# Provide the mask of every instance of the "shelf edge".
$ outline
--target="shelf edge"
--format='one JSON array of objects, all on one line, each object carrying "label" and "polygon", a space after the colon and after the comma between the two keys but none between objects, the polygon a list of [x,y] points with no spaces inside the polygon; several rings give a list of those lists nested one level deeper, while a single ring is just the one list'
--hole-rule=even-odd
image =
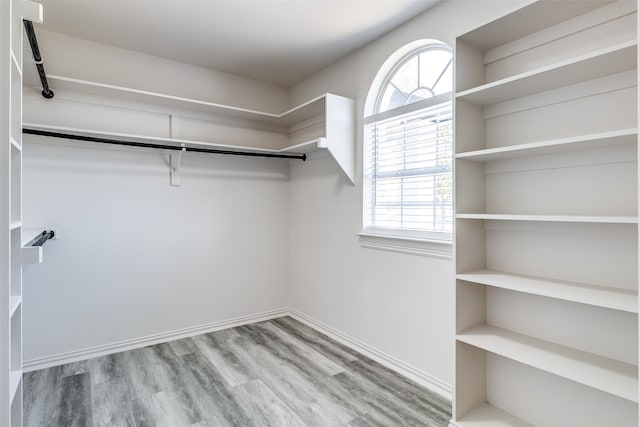
[{"label": "shelf edge", "polygon": [[21,296],[11,296],[10,299],[10,317],[12,317],[21,305],[22,301],[22,300]]},{"label": "shelf edge", "polygon": [[22,371],[11,371],[10,374],[10,402],[13,403],[17,393],[17,391],[22,380]]},{"label": "shelf edge", "polygon": [[[456,340],[491,353],[584,385],[632,402],[638,402],[638,383],[637,366],[595,354],[565,346],[490,325],[477,326],[456,334]],[[618,383],[622,378],[626,384],[622,387],[618,384],[614,387],[610,385],[611,379],[593,381],[593,375],[584,376],[585,366],[595,371],[605,371],[610,376],[615,376]],[[571,365],[584,365],[572,372],[561,372],[563,368],[558,368],[558,362],[564,361],[565,368],[569,361]],[[482,335],[490,335],[495,339],[505,341],[501,344],[489,343],[483,341]],[[541,355],[531,355],[537,351],[551,358],[552,363],[542,363],[538,360]],[[635,376],[631,377],[629,371],[635,370]],[[511,349],[506,348],[504,342],[511,345]],[[634,382],[633,386],[628,385],[630,381]],[[518,345],[526,349],[517,349]]]},{"label": "shelf edge", "polygon": [[[456,274],[456,279],[487,286],[510,290],[518,292],[582,304],[615,310],[633,313],[638,313],[637,292],[630,291],[576,282],[548,279],[540,277],[529,276],[484,269],[485,270],[473,270]],[[590,298],[579,297],[575,298],[571,298],[561,293],[541,290],[540,286],[534,286],[534,282],[548,283],[550,290],[555,284],[558,287],[575,288],[593,292],[594,296]],[[516,280],[531,281],[531,286],[525,287],[511,286],[505,285],[500,283],[500,279],[496,280],[491,278],[482,278],[483,275],[503,276],[504,280],[508,280],[513,277]],[[603,304],[597,294],[616,296],[621,299],[628,299],[634,301],[631,303],[623,303],[619,302],[615,304]],[[566,291],[566,295],[570,294]]]},{"label": "shelf edge", "polygon": [[[481,160],[482,157],[488,157],[494,155],[498,155],[522,152],[539,150],[556,147],[574,147],[579,150],[581,148],[576,146],[584,143],[609,140],[614,139],[624,139],[635,136],[637,142],[638,128],[630,128],[617,131],[606,132],[545,141],[540,141],[516,145],[468,151],[454,154],[456,159]],[[627,145],[632,145],[632,142]]]},{"label": "shelf edge", "polygon": [[456,219],[500,220],[501,221],[519,221],[542,222],[562,222],[585,223],[599,223],[622,224],[638,224],[638,216],[601,216],[579,215],[531,215],[509,214],[479,214],[459,213],[455,215]]},{"label": "shelf edge", "polygon": [[129,134],[113,132],[108,132],[43,124],[33,123],[24,123],[22,128],[29,129],[50,131],[97,137],[139,141],[148,143],[159,142],[173,144],[178,148],[183,144],[196,146],[201,148],[226,149],[240,150],[249,152],[270,153],[276,153],[287,152],[291,154],[302,154],[304,153],[294,151],[294,148],[308,145],[316,143],[320,146],[320,141],[325,138],[318,138],[292,146],[277,149],[263,148],[259,148],[247,146],[215,143],[180,139],[167,137],[159,137],[135,134]]},{"label": "shelf edge", "polygon": [[[626,49],[630,49],[638,46],[637,40],[630,40],[625,42],[619,43],[613,46],[565,60],[529,71],[501,79],[468,89],[462,91],[455,94],[454,98],[464,100],[474,96],[479,96],[490,91],[531,78],[543,76],[548,73],[550,73],[585,62],[598,59],[610,54],[620,53]],[[577,79],[576,83],[582,81]],[[492,101],[490,104],[497,103]],[[611,74],[616,73],[613,70]]]}]

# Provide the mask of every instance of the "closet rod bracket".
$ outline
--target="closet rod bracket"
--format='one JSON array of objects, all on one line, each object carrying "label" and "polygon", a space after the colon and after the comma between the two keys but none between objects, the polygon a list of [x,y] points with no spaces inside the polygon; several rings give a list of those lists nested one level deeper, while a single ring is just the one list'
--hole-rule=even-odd
[{"label": "closet rod bracket", "polygon": [[186,151],[186,147],[184,143],[181,144],[182,149],[180,151],[170,154],[170,186],[181,186],[180,172],[181,162],[183,153]]}]

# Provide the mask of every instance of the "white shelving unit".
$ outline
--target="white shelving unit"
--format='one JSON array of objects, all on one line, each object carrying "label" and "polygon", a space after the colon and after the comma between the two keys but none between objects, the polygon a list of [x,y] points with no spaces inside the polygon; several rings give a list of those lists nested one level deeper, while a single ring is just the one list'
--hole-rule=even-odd
[{"label": "white shelving unit", "polygon": [[456,39],[455,151],[456,263],[456,360],[452,427],[485,427],[638,425],[638,211],[637,2],[604,0],[585,2],[532,1]]},{"label": "white shelving unit", "polygon": [[[355,178],[355,105],[353,100],[332,94],[325,94],[279,114],[263,112],[210,102],[59,76],[49,75],[49,82],[56,95],[52,100],[41,99],[38,87],[25,88],[25,129],[61,132],[69,134],[179,146],[183,143],[187,146],[269,153],[307,154],[324,150],[333,157],[352,184]],[[87,108],[87,99],[92,104]]]},{"label": "white shelving unit", "polygon": [[0,178],[0,426],[22,426],[22,218],[22,22],[23,18],[36,22],[42,22],[42,8],[38,4],[21,0],[9,0],[0,2],[0,94]]}]

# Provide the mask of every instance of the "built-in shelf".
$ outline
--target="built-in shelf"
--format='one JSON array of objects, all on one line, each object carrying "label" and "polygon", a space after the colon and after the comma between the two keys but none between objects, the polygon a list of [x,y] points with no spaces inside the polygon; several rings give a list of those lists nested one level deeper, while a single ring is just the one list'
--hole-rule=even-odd
[{"label": "built-in shelf", "polygon": [[553,343],[488,325],[473,328],[458,335],[457,340],[493,353],[594,388],[634,402],[638,402],[638,370],[636,366]]},{"label": "built-in shelf", "polygon": [[514,6],[514,10],[497,19],[493,20],[488,25],[484,25],[461,36],[458,38],[484,51],[506,44],[520,38],[548,28],[580,15],[601,7],[612,0],[588,1],[571,1],[561,2],[526,0],[527,5],[518,4]]},{"label": "built-in shelf", "polygon": [[487,403],[486,403],[474,408],[456,422],[457,427],[534,427],[533,425],[518,418]]},{"label": "built-in shelf", "polygon": [[43,231],[46,231],[41,227],[23,227],[21,231],[22,231],[21,240],[21,247],[24,247],[34,240],[37,236],[41,235]]},{"label": "built-in shelf", "polygon": [[523,427],[584,424],[638,426],[638,240],[638,129],[636,76],[638,56],[637,3],[620,0],[567,1],[524,0],[507,13],[456,37],[454,114],[455,130],[454,178],[456,247],[455,251],[455,381],[451,427]]},{"label": "built-in shelf", "polygon": [[[320,150],[328,152],[351,182],[355,184],[355,100],[332,94],[322,95],[280,114],[269,113],[135,89],[51,75],[49,79],[54,92],[67,95],[64,103],[57,103],[57,97],[43,104],[38,95],[25,97],[34,106],[29,110],[32,117],[24,119],[23,127],[31,130],[52,131],[80,136],[127,140],[176,146],[184,145],[215,149],[267,153],[305,154]],[[112,126],[83,129],[83,124],[77,121],[66,122],[60,109],[71,108],[82,108],[76,102],[83,105],[87,101],[72,101],[78,95],[95,97],[94,103],[97,108],[122,108],[122,114],[131,114],[131,107],[121,106],[123,100],[141,103],[140,108],[163,106],[169,108],[167,120],[180,120],[182,133],[188,135],[186,123],[190,123],[190,112],[205,112],[210,118],[211,133],[198,129],[195,136],[184,138],[171,134],[149,136],[145,127],[121,132]],[[58,118],[52,122],[47,122],[48,110],[58,108]],[[273,139],[273,144],[259,142],[267,134]],[[196,120],[207,122],[201,113]],[[220,134],[217,129],[221,127],[225,128],[225,134]],[[252,145],[255,143],[271,148],[264,148]]]},{"label": "built-in shelf", "polygon": [[19,63],[12,49],[10,54],[12,63],[15,68],[15,70],[21,77],[22,75],[22,68]]},{"label": "built-in shelf", "polygon": [[638,313],[638,293],[633,291],[592,285],[574,282],[556,280],[483,269],[456,274],[457,279],[480,284],[526,293],[617,310],[634,313]]},{"label": "built-in shelf", "polygon": [[10,224],[10,230],[14,230],[20,228],[22,224],[22,222],[18,220],[14,221],[13,220]]},{"label": "built-in shelf", "polygon": [[309,153],[326,147],[326,138],[319,138],[299,144],[279,149],[259,148],[244,146],[214,143],[181,139],[150,136],[100,131],[47,125],[32,123],[24,123],[22,128],[31,130],[48,131],[80,136],[138,142],[149,144],[159,144],[180,147],[184,144],[186,146],[215,149],[265,153],[280,153],[303,154]]},{"label": "built-in shelf", "polygon": [[22,151],[22,149],[21,144],[16,141],[13,137],[10,137],[10,141],[12,148],[20,152]]},{"label": "built-in shelf", "polygon": [[14,399],[19,388],[22,378],[22,371],[11,371],[10,374],[10,399],[12,403]]},{"label": "built-in shelf", "polygon": [[20,307],[22,299],[21,296],[14,296],[10,297],[10,316],[11,318],[19,307]]},{"label": "built-in shelf", "polygon": [[593,223],[628,224],[638,224],[638,217],[634,216],[602,216],[580,215],[532,215],[510,214],[474,214],[460,213],[455,216],[459,219],[498,220],[505,221],[525,221],[548,222]]},{"label": "built-in shelf", "polygon": [[21,256],[23,265],[32,264],[38,264],[43,262],[43,246],[28,246],[37,236],[41,235],[44,230],[43,228],[23,228],[21,241],[22,251]]},{"label": "built-in shelf", "polygon": [[516,158],[551,154],[607,147],[631,145],[637,144],[638,135],[637,128],[621,130],[546,141],[542,141],[502,147],[470,151],[456,154],[455,158],[481,162],[486,162],[498,160],[503,160]]},{"label": "built-in shelf", "polygon": [[53,91],[60,90],[114,98],[143,103],[164,106],[183,110],[198,111],[213,114],[261,122],[285,125],[291,125],[324,114],[327,95],[320,96],[293,108],[281,113],[274,113],[264,112],[200,100],[119,86],[61,76],[51,74],[47,76]]},{"label": "built-in shelf", "polygon": [[548,66],[546,66],[457,93],[455,98],[477,105],[489,105],[566,86],[633,69],[636,67],[637,55],[637,41],[633,40],[608,48],[599,50]]}]

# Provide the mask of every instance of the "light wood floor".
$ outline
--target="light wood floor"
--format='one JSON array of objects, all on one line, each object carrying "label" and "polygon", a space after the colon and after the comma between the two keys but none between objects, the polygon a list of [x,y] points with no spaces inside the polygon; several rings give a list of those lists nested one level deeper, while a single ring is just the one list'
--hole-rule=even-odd
[{"label": "light wood floor", "polygon": [[25,426],[169,426],[216,426],[320,426],[324,427],[345,426],[353,427],[374,426],[446,426],[450,417],[450,402],[291,318],[286,317],[272,320],[33,372],[25,374],[24,406]]}]

